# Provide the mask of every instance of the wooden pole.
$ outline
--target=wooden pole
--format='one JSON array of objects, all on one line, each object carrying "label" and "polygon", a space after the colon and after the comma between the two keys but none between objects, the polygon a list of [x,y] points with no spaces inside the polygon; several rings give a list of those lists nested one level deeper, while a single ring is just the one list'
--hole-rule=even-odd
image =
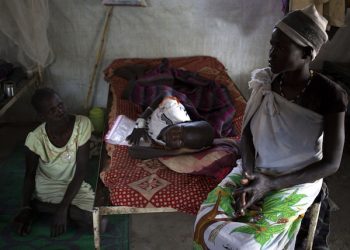
[{"label": "wooden pole", "polygon": [[93,212],[93,221],[94,239],[94,245],[96,250],[100,250],[100,214],[99,209],[98,207],[94,207]]},{"label": "wooden pole", "polygon": [[315,202],[311,207],[310,223],[308,233],[306,246],[306,250],[312,250],[314,238],[317,226],[318,219],[321,205],[319,202]]},{"label": "wooden pole", "polygon": [[43,77],[42,68],[38,63],[38,74],[39,84],[42,84],[43,82]]},{"label": "wooden pole", "polygon": [[105,43],[112,14],[113,6],[108,6],[107,9],[106,15],[103,27],[103,31],[100,42],[99,48],[96,56],[96,60],[93,68],[93,72],[90,79],[89,85],[88,92],[85,103],[85,107],[87,110],[90,106],[94,88],[95,86],[97,71],[100,65],[102,58],[103,58],[104,50]]}]

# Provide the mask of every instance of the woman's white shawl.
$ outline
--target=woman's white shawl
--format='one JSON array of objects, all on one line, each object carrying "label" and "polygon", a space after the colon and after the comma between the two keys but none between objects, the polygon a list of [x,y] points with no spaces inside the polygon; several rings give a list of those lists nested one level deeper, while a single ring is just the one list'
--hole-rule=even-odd
[{"label": "woman's white shawl", "polygon": [[253,143],[256,151],[255,158],[255,168],[261,172],[272,175],[282,175],[296,171],[322,159],[323,120],[323,116],[317,113],[302,107],[289,101],[271,90],[271,83],[275,76],[269,68],[253,70],[251,81],[248,86],[252,89],[252,93],[248,101],[243,122],[244,129],[249,123],[253,137]]}]

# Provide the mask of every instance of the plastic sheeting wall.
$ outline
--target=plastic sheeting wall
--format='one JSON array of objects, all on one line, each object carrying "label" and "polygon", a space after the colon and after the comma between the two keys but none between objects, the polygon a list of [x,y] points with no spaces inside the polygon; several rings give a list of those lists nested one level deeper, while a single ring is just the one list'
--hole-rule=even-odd
[{"label": "plastic sheeting wall", "polygon": [[[115,58],[143,57],[147,58],[158,57],[169,57],[199,55],[210,55],[216,57],[224,63],[233,79],[240,87],[244,94],[248,95],[247,82],[251,70],[257,67],[266,66],[270,35],[273,25],[282,15],[280,1],[208,0],[150,0],[148,8],[128,7],[114,7],[113,16],[110,27],[102,69],[108,65]],[[96,1],[58,1],[50,1],[51,20],[49,37],[57,58],[56,62],[49,68],[47,76],[51,83],[67,96],[70,101],[69,106],[75,106],[77,99],[81,105],[87,92],[87,87],[94,62],[104,18],[105,8]],[[94,104],[98,106],[104,106],[107,94],[107,86],[103,81],[101,72],[95,95]]]},{"label": "plastic sheeting wall", "polygon": [[341,28],[337,31],[333,38],[324,45],[321,50],[314,62],[312,66],[317,69],[321,69],[322,67],[323,61],[327,60],[333,62],[346,63],[350,63],[350,51],[349,47],[350,41],[350,9],[347,9],[346,22],[347,27]]},{"label": "plastic sheeting wall", "polygon": [[[256,68],[266,66],[271,32],[274,25],[282,16],[281,7],[281,1],[275,0],[256,1],[232,0],[148,0],[150,7],[114,7],[104,58],[99,73],[93,101],[93,106],[105,106],[107,95],[107,85],[104,81],[102,71],[113,59],[120,58],[143,57],[149,58],[156,57],[169,57],[199,55],[208,55],[216,57],[226,66],[229,74],[238,85],[245,96],[249,95],[247,84],[251,71]],[[56,88],[64,99],[72,112],[84,113],[84,103],[88,90],[89,79],[91,75],[98,47],[105,15],[106,7],[96,0],[49,0],[50,12],[49,39],[56,57],[54,63],[46,69],[45,77],[47,85]],[[327,46],[328,52],[320,53],[324,58],[330,55],[342,57],[343,50],[335,54],[332,47],[340,45],[346,48],[346,40],[341,39],[349,33],[349,27],[337,32],[333,42]],[[15,48],[0,34],[0,47],[1,57],[14,58]],[[9,112],[14,113],[20,113],[26,110],[20,119],[28,119],[30,106],[28,106],[29,96]]]},{"label": "plastic sheeting wall", "polygon": [[[106,106],[107,86],[103,79],[102,70],[114,59],[118,58],[141,57],[149,58],[156,57],[170,57],[200,55],[208,55],[216,57],[226,66],[231,77],[240,87],[244,94],[248,96],[247,83],[250,73],[254,68],[266,66],[270,35],[274,24],[282,15],[280,1],[274,0],[258,1],[228,0],[148,0],[149,7],[114,7],[105,53],[100,72],[93,102],[94,106]],[[83,106],[88,90],[89,79],[94,65],[106,9],[99,1],[93,0],[86,1],[80,0],[49,0],[49,6],[50,12],[49,39],[56,58],[53,64],[46,69],[45,78],[48,85],[57,89],[72,112],[83,112]]]}]

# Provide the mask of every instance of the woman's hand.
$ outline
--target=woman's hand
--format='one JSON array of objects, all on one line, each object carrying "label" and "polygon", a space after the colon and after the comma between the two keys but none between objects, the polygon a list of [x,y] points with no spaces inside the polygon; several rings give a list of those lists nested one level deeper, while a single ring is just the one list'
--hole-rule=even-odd
[{"label": "woman's hand", "polygon": [[18,215],[14,218],[14,223],[17,224],[17,233],[21,236],[25,236],[29,234],[30,234],[32,222],[33,222],[35,215],[35,214],[34,210],[28,207],[21,210],[20,211]]},{"label": "woman's hand", "polygon": [[68,208],[64,207],[62,209],[62,207],[58,209],[53,218],[52,224],[51,227],[51,237],[55,237],[60,235],[66,232],[67,226],[67,220]]},{"label": "woman's hand", "polygon": [[[272,178],[260,173],[256,173],[252,174],[245,173],[244,176],[245,175],[241,182],[242,186],[241,188],[237,188],[234,192],[234,196],[242,195],[240,196],[245,198],[240,202],[241,206],[240,210],[241,214],[246,209],[252,206],[258,201],[262,199],[266,194],[274,189],[272,183]],[[247,196],[250,197],[246,200]]]},{"label": "woman's hand", "polygon": [[146,130],[146,128],[135,128],[132,132],[126,139],[130,144],[135,145],[139,145],[141,138],[143,138],[145,142],[148,142],[149,140],[149,136]]}]

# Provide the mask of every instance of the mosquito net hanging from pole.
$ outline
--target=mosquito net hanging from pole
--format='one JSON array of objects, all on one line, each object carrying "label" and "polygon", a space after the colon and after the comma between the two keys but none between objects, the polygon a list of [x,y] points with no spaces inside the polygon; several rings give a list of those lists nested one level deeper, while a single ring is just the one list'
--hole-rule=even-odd
[{"label": "mosquito net hanging from pole", "polygon": [[48,41],[47,32],[49,20],[49,15],[48,0],[1,0],[0,5],[1,12],[0,19],[0,31],[6,35],[18,47],[17,60],[28,70],[36,70],[37,67],[47,67],[53,60],[53,54]]}]

